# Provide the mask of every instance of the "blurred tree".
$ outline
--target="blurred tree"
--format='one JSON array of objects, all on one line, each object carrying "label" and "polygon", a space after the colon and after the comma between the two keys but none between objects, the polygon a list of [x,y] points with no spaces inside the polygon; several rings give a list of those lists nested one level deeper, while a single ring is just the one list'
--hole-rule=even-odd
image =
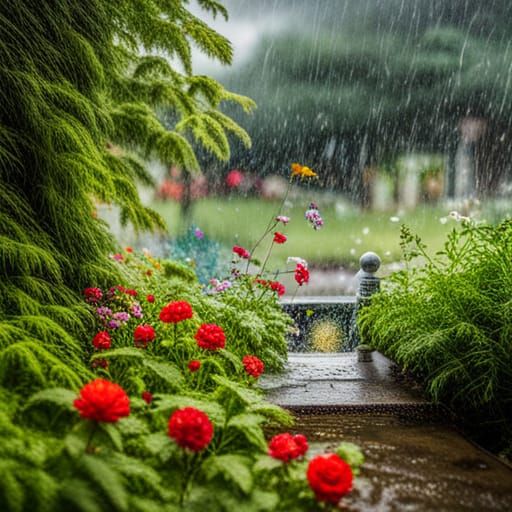
[{"label": "blurred tree", "polygon": [[254,141],[252,152],[237,151],[237,163],[264,173],[286,166],[292,161],[302,160],[318,168],[324,178],[324,184],[352,191],[365,201],[364,169],[377,163],[389,161],[402,151],[438,151],[454,155],[459,139],[458,126],[463,117],[485,119],[485,129],[474,145],[477,161],[477,178],[481,188],[486,190],[495,186],[509,169],[512,156],[510,146],[512,103],[509,98],[512,84],[512,4],[505,0],[476,1],[470,0],[437,1],[425,0],[356,0],[312,2],[283,0],[281,6],[289,9],[292,30],[267,37],[245,68],[224,76],[223,81],[232,88],[239,88],[256,99],[259,109],[254,117],[245,123]]}]

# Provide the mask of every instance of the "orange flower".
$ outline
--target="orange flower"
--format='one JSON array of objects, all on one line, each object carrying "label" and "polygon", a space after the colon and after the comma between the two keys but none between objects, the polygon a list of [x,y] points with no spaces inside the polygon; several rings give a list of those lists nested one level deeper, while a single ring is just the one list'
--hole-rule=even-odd
[{"label": "orange flower", "polygon": [[292,165],[291,163],[291,177],[298,176],[301,178],[310,178],[317,177],[317,174],[310,168],[297,163],[293,163]]}]

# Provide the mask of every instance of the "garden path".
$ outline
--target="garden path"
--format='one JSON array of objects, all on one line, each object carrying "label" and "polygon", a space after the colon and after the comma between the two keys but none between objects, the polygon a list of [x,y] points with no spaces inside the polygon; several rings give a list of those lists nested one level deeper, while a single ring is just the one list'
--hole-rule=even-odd
[{"label": "garden path", "polygon": [[451,425],[446,415],[436,413],[435,408],[407,381],[398,382],[393,375],[393,364],[379,353],[374,353],[373,363],[358,363],[356,353],[290,353],[286,371],[281,375],[268,376],[261,382],[268,399],[292,411],[298,420],[290,432],[306,434],[309,442],[311,455],[334,450],[341,441],[353,442],[361,447],[366,459],[360,474],[356,479],[354,491],[343,499],[343,510],[355,512],[433,511],[440,512],[512,511],[512,469],[503,462],[469,441]]}]

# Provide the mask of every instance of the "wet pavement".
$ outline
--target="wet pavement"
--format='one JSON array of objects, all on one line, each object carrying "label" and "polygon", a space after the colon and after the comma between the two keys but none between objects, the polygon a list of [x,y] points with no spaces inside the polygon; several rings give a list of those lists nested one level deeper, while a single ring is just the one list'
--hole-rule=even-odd
[{"label": "wet pavement", "polygon": [[354,491],[342,501],[347,511],[378,512],[405,512],[409,511],[428,512],[455,512],[512,511],[512,469],[497,459],[468,441],[452,427],[439,423],[413,419],[408,415],[399,416],[387,414],[338,414],[316,415],[298,416],[296,432],[304,433],[310,442],[311,454],[334,450],[341,441],[349,441],[358,444],[364,452],[366,460],[360,475],[356,478]]},{"label": "wet pavement", "polygon": [[354,442],[362,448],[366,460],[356,481],[354,491],[342,500],[343,510],[355,512],[455,512],[512,511],[512,469],[498,459],[467,440],[450,423],[447,415],[433,407],[409,382],[396,382],[393,363],[375,351],[372,363],[358,363],[356,353],[290,353],[286,372],[280,375],[268,376],[261,382],[268,399],[293,411],[297,418],[296,427],[291,431],[305,434],[308,438],[311,454],[333,451],[341,441]]},{"label": "wet pavement", "polygon": [[400,384],[394,379],[392,369],[393,363],[377,352],[373,352],[373,362],[365,363],[358,363],[356,352],[348,353],[290,353],[285,373],[265,377],[261,382],[261,386],[265,389],[269,400],[285,407],[300,408],[312,406],[324,406],[350,409],[383,410],[383,406],[401,406],[405,405],[430,407],[429,403],[422,397],[420,392],[409,385]]}]

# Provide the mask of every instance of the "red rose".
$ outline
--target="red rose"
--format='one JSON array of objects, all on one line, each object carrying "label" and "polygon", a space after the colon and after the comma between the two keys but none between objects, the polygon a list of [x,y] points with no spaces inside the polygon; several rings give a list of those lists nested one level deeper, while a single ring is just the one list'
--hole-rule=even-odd
[{"label": "red rose", "polygon": [[142,399],[149,405],[153,400],[153,394],[148,391],[144,391],[141,395]]},{"label": "red rose", "polygon": [[238,255],[240,258],[245,259],[249,259],[250,257],[250,253],[244,248],[240,246],[235,245],[232,249],[232,252]]},{"label": "red rose", "polygon": [[294,436],[289,433],[284,433],[273,436],[269,443],[268,450],[268,454],[272,457],[285,462],[288,462],[305,454],[308,448],[307,439],[302,435],[296,435]]},{"label": "red rose", "polygon": [[193,315],[193,311],[191,306],[188,302],[184,301],[175,301],[170,303],[163,307],[160,313],[159,317],[162,322],[169,323],[178,323],[187,319],[191,318]]},{"label": "red rose", "polygon": [[134,338],[135,346],[139,347],[143,347],[145,348],[148,343],[154,341],[156,334],[154,328],[150,325],[144,324],[136,327],[134,331]]},{"label": "red rose", "polygon": [[155,296],[150,294],[146,297],[147,302],[152,303],[156,302],[155,301]]},{"label": "red rose", "polygon": [[99,331],[94,337],[92,341],[93,346],[97,349],[100,350],[109,349],[111,346],[111,338],[108,332],[106,331]]},{"label": "red rose", "polygon": [[310,487],[314,492],[317,500],[331,503],[336,505],[344,495],[350,492],[352,488],[353,476],[350,466],[336,454],[326,454],[314,457],[309,463],[307,471],[307,477]]},{"label": "red rose", "polygon": [[242,362],[244,366],[246,373],[255,378],[258,378],[264,371],[264,363],[256,356],[251,355],[247,355],[243,357]]},{"label": "red rose", "polygon": [[284,285],[281,283],[277,281],[271,281],[269,284],[270,288],[277,293],[279,297],[285,294],[286,290]]},{"label": "red rose", "polygon": [[174,412],[169,419],[168,430],[168,434],[181,447],[190,449],[191,451],[198,452],[206,448],[212,439],[213,435],[213,426],[208,416],[203,412],[193,407],[185,407]]},{"label": "red rose", "polygon": [[283,234],[279,232],[275,232],[274,235],[273,241],[278,244],[282,244],[286,242],[287,241],[287,237]]},{"label": "red rose", "polygon": [[307,284],[309,281],[309,272],[307,268],[302,264],[298,263],[295,270],[294,277],[296,282],[301,286],[305,283]]},{"label": "red rose", "polygon": [[189,371],[193,373],[199,370],[201,366],[201,362],[198,360],[192,360],[188,363],[188,367]]},{"label": "red rose", "polygon": [[103,294],[100,288],[96,288],[92,287],[90,288],[85,288],[83,292],[86,302],[93,304],[97,303],[102,299],[103,295]]},{"label": "red rose", "polygon": [[219,326],[215,324],[202,324],[195,335],[195,338],[199,347],[205,349],[210,350],[214,350],[221,349],[225,347],[225,335],[223,329]]},{"label": "red rose", "polygon": [[79,396],[74,402],[74,406],[79,412],[81,417],[100,422],[116,422],[122,417],[130,415],[130,407],[128,395],[118,384],[102,379],[95,379],[82,387]]}]

